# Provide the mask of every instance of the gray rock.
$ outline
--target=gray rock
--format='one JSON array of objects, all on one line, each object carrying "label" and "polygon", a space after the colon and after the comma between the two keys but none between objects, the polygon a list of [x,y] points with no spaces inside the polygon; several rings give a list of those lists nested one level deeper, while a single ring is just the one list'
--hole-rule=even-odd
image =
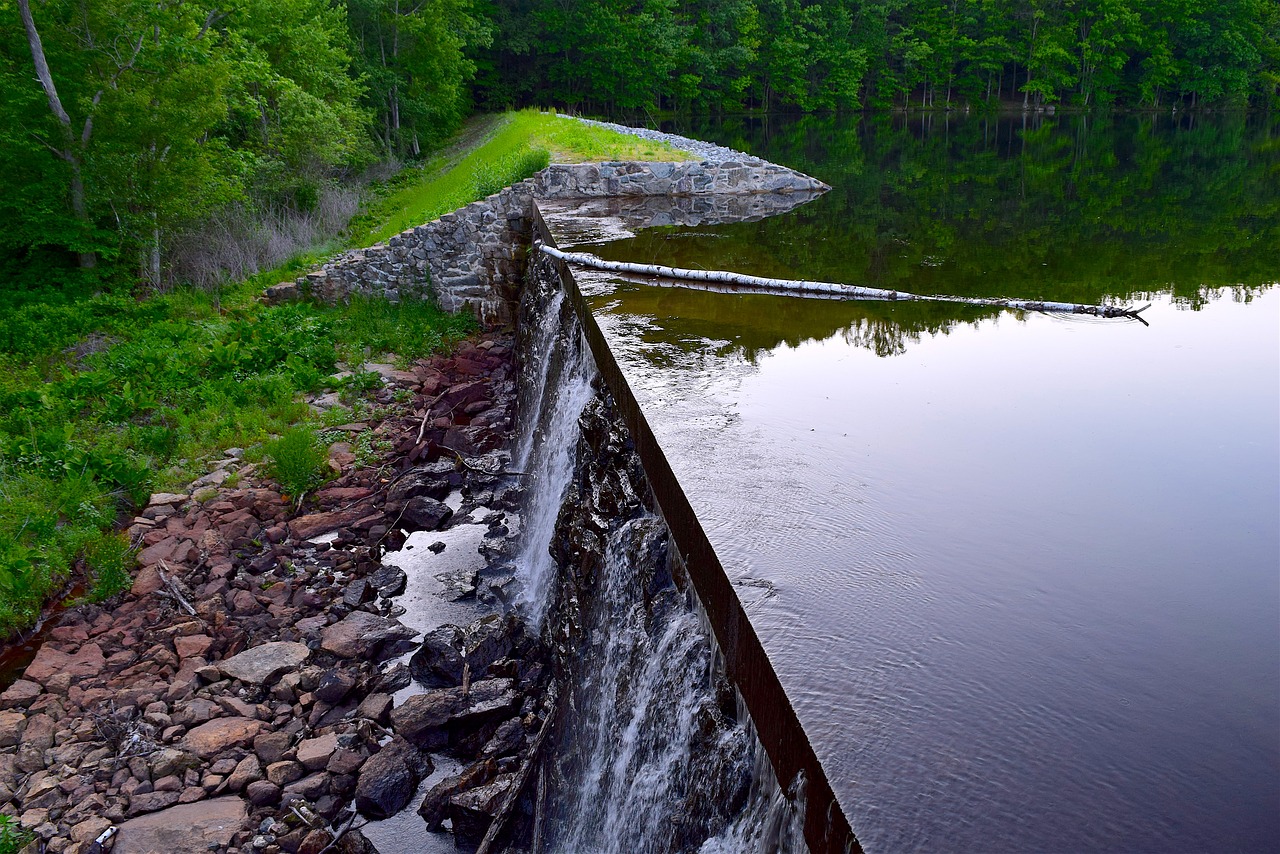
[{"label": "gray rock", "polygon": [[405,504],[403,511],[400,517],[400,524],[407,531],[436,530],[453,515],[453,510],[441,502],[424,495],[420,495],[409,499]]},{"label": "gray rock", "polygon": [[461,849],[470,850],[479,845],[497,812],[502,808],[517,776],[513,773],[498,776],[485,785],[456,794],[450,798],[447,811],[452,821],[456,845]]},{"label": "gray rock", "polygon": [[453,687],[461,684],[463,672],[464,660],[462,653],[463,631],[457,626],[445,624],[430,632],[424,637],[421,647],[412,657],[409,665],[414,679],[427,687]]},{"label": "gray rock", "polygon": [[139,818],[135,818],[120,825],[114,849],[115,854],[168,854],[205,851],[216,846],[228,846],[248,814],[244,803],[239,797],[225,797],[194,804],[179,805]]},{"label": "gray rock", "polygon": [[464,693],[461,687],[438,689],[410,697],[401,705],[392,710],[391,717],[395,732],[423,748],[438,749],[445,747],[450,741],[475,730],[488,721],[510,715],[518,706],[521,696],[514,686],[513,679],[485,679],[471,684],[469,692]]},{"label": "gray rock", "polygon": [[298,668],[309,658],[310,650],[305,644],[293,642],[270,642],[246,650],[219,663],[218,667],[224,675],[251,684],[265,686],[270,685],[284,673]]},{"label": "gray rock", "polygon": [[369,576],[368,580],[370,584],[376,588],[379,596],[386,598],[397,596],[404,592],[407,584],[407,574],[398,567],[388,565],[382,567]]},{"label": "gray rock", "polygon": [[342,702],[355,686],[358,680],[355,675],[343,670],[328,670],[322,674],[314,693],[317,698],[331,705],[337,705]]},{"label": "gray rock", "polygon": [[415,793],[420,780],[432,771],[431,760],[398,735],[376,754],[365,761],[360,771],[355,794],[355,807],[361,814],[374,818],[385,818],[397,813],[407,805]]},{"label": "gray rock", "polygon": [[377,653],[389,647],[393,648],[415,636],[417,632],[404,626],[398,622],[363,611],[354,611],[341,621],[324,629],[321,634],[322,648],[344,658],[372,659],[377,657]]}]

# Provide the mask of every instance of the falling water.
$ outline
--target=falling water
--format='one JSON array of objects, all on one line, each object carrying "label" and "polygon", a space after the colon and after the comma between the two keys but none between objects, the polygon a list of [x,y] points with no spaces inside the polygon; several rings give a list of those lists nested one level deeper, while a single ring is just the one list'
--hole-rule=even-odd
[{"label": "falling water", "polygon": [[[566,695],[543,796],[535,850],[549,854],[672,854],[699,850],[703,854],[795,854],[806,851],[798,817],[803,815],[802,784],[781,792],[740,699],[727,682],[707,618],[692,592],[678,587],[670,574],[669,532],[663,519],[633,507],[619,519],[600,516],[602,503],[613,507],[602,484],[574,486],[579,453],[590,453],[580,439],[583,421],[596,426],[607,406],[595,397],[595,365],[572,308],[556,282],[541,277],[525,292],[524,429],[516,453],[519,470],[527,472],[524,533],[518,560],[521,607],[530,623],[549,637],[573,638],[565,648]],[[604,528],[598,569],[571,582],[561,581],[570,568],[557,565],[552,544],[559,524],[571,527],[575,510],[588,514],[592,529]],[[548,612],[575,625],[541,626]]]},{"label": "falling water", "polygon": [[522,586],[517,601],[535,632],[540,628],[554,589],[555,566],[549,550],[561,504],[573,471],[579,417],[593,393],[592,382],[597,371],[571,308],[564,301],[563,290],[558,289],[531,296],[542,305],[534,307],[537,326],[525,345],[526,382],[532,393],[525,401],[525,430],[517,450],[517,469],[527,473],[524,529],[517,561],[517,576]]},{"label": "falling water", "polygon": [[586,617],[587,648],[582,651],[572,692],[573,711],[567,722],[559,771],[560,791],[552,795],[548,813],[559,818],[551,830],[547,851],[610,854],[690,850],[725,827],[734,807],[745,799],[751,773],[744,728],[725,724],[718,710],[711,646],[698,616],[665,574],[666,529],[660,518],[645,516],[622,524],[608,539],[595,605]]}]

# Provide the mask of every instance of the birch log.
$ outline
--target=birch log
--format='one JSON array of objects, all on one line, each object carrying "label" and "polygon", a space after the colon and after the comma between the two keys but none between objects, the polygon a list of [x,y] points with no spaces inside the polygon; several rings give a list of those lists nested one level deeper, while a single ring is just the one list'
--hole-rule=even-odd
[{"label": "birch log", "polygon": [[585,267],[610,272],[660,278],[679,281],[727,285],[761,290],[812,295],[828,298],[857,300],[924,301],[946,302],[1021,310],[1081,314],[1110,318],[1122,317],[1137,318],[1148,306],[1136,309],[1122,307],[1002,298],[963,297],[944,295],[919,295],[900,291],[834,283],[769,278],[724,271],[696,270],[644,264],[608,261],[588,253],[568,252],[538,242],[537,249],[548,256]]}]

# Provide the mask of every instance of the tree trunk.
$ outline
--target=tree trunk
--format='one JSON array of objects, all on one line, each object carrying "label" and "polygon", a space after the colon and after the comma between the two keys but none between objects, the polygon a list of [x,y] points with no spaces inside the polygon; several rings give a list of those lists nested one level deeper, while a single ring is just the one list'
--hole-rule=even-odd
[{"label": "tree trunk", "polygon": [[[71,124],[70,118],[62,104],[45,57],[41,40],[31,12],[29,0],[17,0],[23,22],[37,77],[47,97],[51,111],[61,127],[63,138],[63,147],[58,155],[69,164],[71,172],[69,187],[70,200],[73,213],[87,234],[91,227],[82,172],[82,157]],[[77,252],[80,268],[95,268],[97,261],[96,252]],[[86,124],[84,143],[92,126],[91,119]]]},{"label": "tree trunk", "polygon": [[604,260],[588,253],[568,252],[539,243],[536,248],[544,254],[562,261],[620,274],[631,274],[685,282],[695,282],[761,290],[811,294],[825,298],[900,301],[936,301],[1022,310],[1084,314],[1106,317],[1136,317],[1146,308],[1135,310],[1122,307],[1000,298],[961,297],[946,295],[917,295],[906,292],[844,284],[767,278],[725,271],[681,269],[663,266]]}]

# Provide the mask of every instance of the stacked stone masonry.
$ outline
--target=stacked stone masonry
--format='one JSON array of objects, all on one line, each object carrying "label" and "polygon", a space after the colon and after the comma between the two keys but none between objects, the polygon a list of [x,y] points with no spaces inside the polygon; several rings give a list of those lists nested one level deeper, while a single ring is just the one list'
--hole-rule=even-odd
[{"label": "stacked stone masonry", "polygon": [[345,301],[355,294],[397,300],[434,294],[443,310],[457,312],[469,306],[484,322],[509,320],[531,233],[532,211],[534,199],[588,199],[660,196],[741,195],[820,192],[829,188],[818,180],[786,168],[754,159],[724,162],[553,164],[537,175],[429,223],[406,230],[381,244],[348,252],[293,283],[283,283],[267,290],[268,299],[278,301],[304,294],[329,304]]}]

